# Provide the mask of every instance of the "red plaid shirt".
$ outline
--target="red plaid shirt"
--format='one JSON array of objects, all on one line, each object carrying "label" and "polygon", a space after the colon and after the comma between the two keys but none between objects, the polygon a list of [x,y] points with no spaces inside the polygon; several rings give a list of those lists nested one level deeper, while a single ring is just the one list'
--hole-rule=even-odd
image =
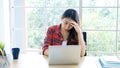
[{"label": "red plaid shirt", "polygon": [[44,40],[44,45],[42,49],[43,49],[43,53],[44,55],[44,51],[49,48],[48,47],[48,46],[53,45],[59,45],[57,46],[62,45],[63,37],[60,31],[60,29],[61,25],[55,25],[53,26],[52,26],[48,28],[46,36]]}]

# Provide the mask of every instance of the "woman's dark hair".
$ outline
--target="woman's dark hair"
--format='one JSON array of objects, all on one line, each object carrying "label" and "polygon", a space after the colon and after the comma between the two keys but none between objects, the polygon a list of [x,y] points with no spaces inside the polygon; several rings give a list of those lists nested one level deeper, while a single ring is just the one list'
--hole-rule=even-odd
[{"label": "woman's dark hair", "polygon": [[[63,13],[62,18],[70,18],[74,21],[79,24],[79,17],[77,11],[73,9],[68,9]],[[77,46],[78,42],[78,37],[77,33],[74,28],[74,26],[70,31],[70,33],[67,40],[68,40],[68,43],[66,44],[71,45],[75,45],[76,44]]]}]

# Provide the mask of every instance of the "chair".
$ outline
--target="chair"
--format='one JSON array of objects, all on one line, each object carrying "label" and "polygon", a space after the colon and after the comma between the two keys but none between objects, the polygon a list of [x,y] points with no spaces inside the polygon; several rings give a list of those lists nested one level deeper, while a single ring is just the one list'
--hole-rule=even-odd
[{"label": "chair", "polygon": [[[85,42],[85,45],[87,45],[87,33],[85,32],[83,32],[83,38]],[[88,55],[87,54],[87,53],[86,51],[84,56]]]}]

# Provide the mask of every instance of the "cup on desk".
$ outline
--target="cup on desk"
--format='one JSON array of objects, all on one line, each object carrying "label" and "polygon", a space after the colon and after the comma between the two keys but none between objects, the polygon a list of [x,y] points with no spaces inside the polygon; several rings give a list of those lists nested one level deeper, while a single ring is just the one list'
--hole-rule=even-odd
[{"label": "cup on desk", "polygon": [[12,55],[14,60],[18,59],[19,56],[20,48],[12,48]]}]

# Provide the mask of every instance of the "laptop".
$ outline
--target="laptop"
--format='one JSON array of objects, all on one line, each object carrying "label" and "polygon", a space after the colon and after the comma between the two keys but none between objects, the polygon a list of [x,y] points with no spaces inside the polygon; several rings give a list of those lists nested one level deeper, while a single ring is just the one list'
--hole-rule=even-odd
[{"label": "laptop", "polygon": [[79,64],[80,58],[80,46],[78,45],[71,45],[61,46],[63,45],[59,46],[56,46],[52,45],[54,46],[49,46],[49,64]]}]

